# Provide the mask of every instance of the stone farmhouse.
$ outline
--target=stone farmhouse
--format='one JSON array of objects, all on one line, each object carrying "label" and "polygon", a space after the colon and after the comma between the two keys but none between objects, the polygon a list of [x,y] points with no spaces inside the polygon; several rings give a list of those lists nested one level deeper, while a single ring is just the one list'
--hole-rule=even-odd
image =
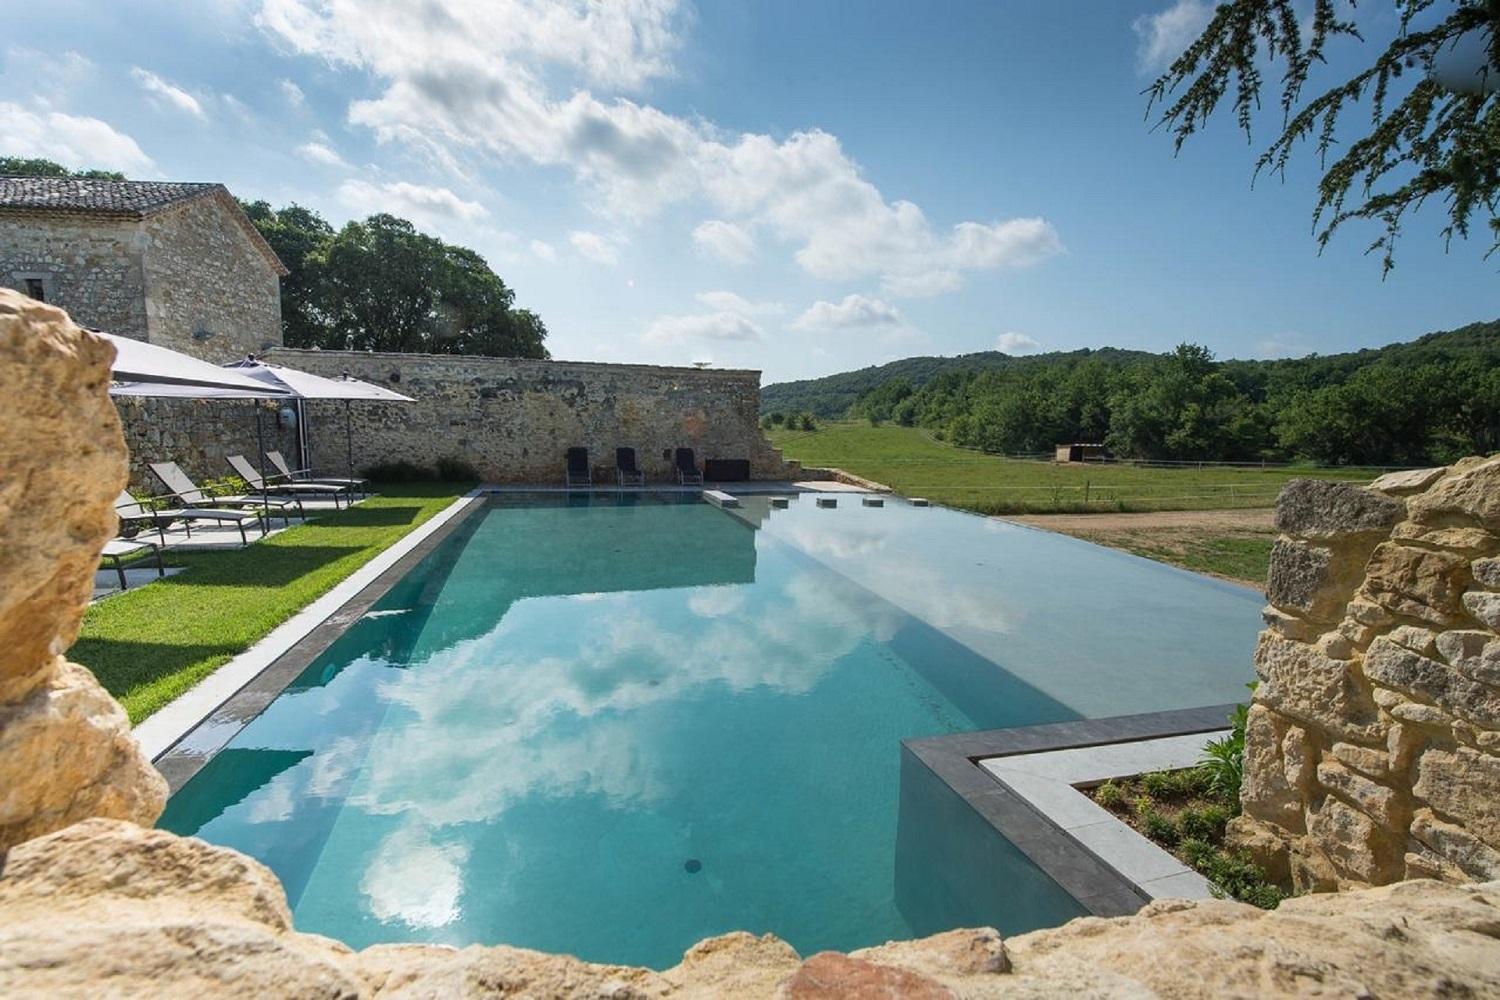
[{"label": "stone farmhouse", "polygon": [[64,308],[82,326],[139,339],[220,363],[282,344],[279,278],[289,272],[222,184],[70,178],[0,176],[0,284]]}]

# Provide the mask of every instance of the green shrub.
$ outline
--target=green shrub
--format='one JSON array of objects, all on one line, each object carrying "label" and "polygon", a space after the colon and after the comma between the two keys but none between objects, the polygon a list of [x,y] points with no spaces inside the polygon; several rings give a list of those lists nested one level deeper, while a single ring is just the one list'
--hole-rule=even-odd
[{"label": "green shrub", "polygon": [[1200,840],[1216,844],[1222,842],[1225,829],[1230,818],[1230,811],[1222,805],[1213,804],[1199,808],[1183,810],[1178,817],[1178,824],[1184,838]]},{"label": "green shrub", "polygon": [[[242,478],[236,475],[227,475],[220,477],[201,481],[200,485],[203,490],[213,496],[223,496],[244,494],[249,488],[249,484]],[[267,474],[268,479],[274,478],[274,470]]]},{"label": "green shrub", "polygon": [[1231,854],[1216,850],[1211,860],[1200,870],[1222,893],[1265,909],[1274,909],[1285,896],[1280,888],[1268,881],[1264,871],[1243,854]]},{"label": "green shrub", "polygon": [[770,415],[761,417],[759,425],[762,430],[770,430],[776,426]]},{"label": "green shrub", "polygon": [[482,478],[476,467],[465,459],[454,456],[446,456],[438,459],[435,464],[436,477],[439,481],[450,482],[477,482]]},{"label": "green shrub", "polygon": [[1148,814],[1156,812],[1154,804],[1150,797],[1145,795],[1138,795],[1132,802],[1131,808],[1135,816],[1143,821]]},{"label": "green shrub", "polygon": [[1110,780],[1096,788],[1094,795],[1096,802],[1106,808],[1114,808],[1123,804],[1125,800],[1125,792],[1121,787]]},{"label": "green shrub", "polygon": [[[1219,798],[1233,808],[1237,808],[1243,779],[1243,760],[1248,711],[1248,705],[1239,704],[1229,719],[1233,727],[1229,735],[1207,742],[1200,766],[1207,775],[1207,792]],[[1247,686],[1253,691],[1255,687],[1253,683]]]},{"label": "green shrub", "polygon": [[1159,800],[1173,797],[1177,795],[1180,787],[1175,775],[1171,772],[1158,771],[1145,774],[1140,779],[1142,787],[1149,796]]},{"label": "green shrub", "polygon": [[1195,869],[1201,872],[1212,864],[1218,852],[1214,845],[1200,839],[1192,837],[1185,837],[1178,846],[1178,853],[1182,860]]},{"label": "green shrub", "polygon": [[362,469],[360,474],[365,478],[375,482],[397,483],[431,481],[434,477],[433,469],[403,460],[399,461],[378,463]]},{"label": "green shrub", "polygon": [[788,422],[786,415],[779,411],[773,411],[768,418],[773,426],[781,426]]},{"label": "green shrub", "polygon": [[1142,816],[1143,829],[1146,835],[1152,840],[1165,846],[1171,846],[1177,843],[1180,835],[1176,824],[1169,818],[1152,809]]},{"label": "green shrub", "polygon": [[809,412],[804,412],[796,418],[798,430],[807,431],[814,431],[818,428],[813,414]]}]

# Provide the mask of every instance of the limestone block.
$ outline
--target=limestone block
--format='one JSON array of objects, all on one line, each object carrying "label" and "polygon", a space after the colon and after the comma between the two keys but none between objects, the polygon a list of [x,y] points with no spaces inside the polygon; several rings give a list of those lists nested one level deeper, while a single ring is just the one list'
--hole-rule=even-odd
[{"label": "limestone block", "polygon": [[1272,823],[1299,833],[1302,822],[1302,797],[1297,786],[1287,778],[1287,766],[1282,753],[1282,742],[1288,728],[1287,721],[1278,717],[1263,704],[1252,704],[1247,718],[1241,802],[1245,813],[1261,821]]},{"label": "limestone block", "polygon": [[995,974],[1009,972],[1011,967],[1005,945],[999,933],[989,928],[952,930],[916,941],[887,943],[883,945],[851,952],[849,957],[879,964],[894,965],[935,977]]},{"label": "limestone block", "polygon": [[1500,851],[1484,843],[1457,825],[1439,820],[1430,809],[1416,809],[1411,828],[1411,835],[1471,878],[1480,879],[1500,879]]},{"label": "limestone block", "polygon": [[1353,804],[1383,828],[1393,832],[1405,829],[1406,823],[1401,811],[1401,803],[1393,789],[1351,770],[1338,761],[1324,761],[1317,766],[1317,778],[1326,789],[1339,794]]},{"label": "limestone block", "polygon": [[1363,592],[1387,610],[1442,627],[1463,624],[1461,597],[1470,580],[1469,561],[1459,554],[1421,549],[1392,543],[1383,543],[1376,548],[1369,561]]},{"label": "limestone block", "polygon": [[125,451],[118,418],[106,392],[114,347],[74,325],[62,311],[7,289],[0,289],[0,400],[4,400],[3,430],[0,434],[0,620],[0,704],[19,700],[44,682],[56,655],[66,650],[76,636],[89,598],[99,551],[118,526],[112,504],[125,482]]},{"label": "limestone block", "polygon": [[1281,885],[1291,884],[1292,878],[1290,864],[1293,839],[1284,828],[1260,821],[1243,812],[1231,819],[1226,829],[1226,843],[1235,850],[1248,854],[1254,863],[1261,867],[1269,879]]},{"label": "limestone block", "polygon": [[1488,632],[1467,630],[1444,632],[1435,642],[1436,648],[1453,668],[1472,678],[1500,688],[1500,638]]},{"label": "limestone block", "polygon": [[1404,868],[1404,833],[1394,834],[1370,816],[1339,799],[1330,796],[1308,817],[1309,838],[1333,865],[1343,882],[1369,885],[1386,883],[1399,878]]},{"label": "limestone block", "polygon": [[1405,516],[1405,504],[1391,497],[1342,482],[1302,479],[1289,482],[1278,497],[1275,524],[1279,531],[1302,539],[1336,539],[1369,534],[1384,535]]},{"label": "limestone block", "polygon": [[1361,624],[1375,628],[1382,628],[1391,625],[1394,620],[1388,611],[1376,603],[1357,596],[1348,603],[1347,613],[1351,619]]},{"label": "limestone block", "polygon": [[1255,669],[1262,682],[1255,699],[1283,715],[1313,727],[1351,739],[1366,741],[1383,737],[1382,726],[1369,691],[1359,682],[1351,661],[1334,659],[1307,645],[1289,640],[1269,631],[1262,633],[1255,654]]},{"label": "limestone block", "polygon": [[[1337,742],[1329,750],[1337,761],[1345,766],[1370,777],[1378,779],[1385,779],[1390,775],[1391,761],[1389,751],[1379,750],[1344,742]],[[1399,727],[1392,726],[1392,734]]]},{"label": "limestone block", "polygon": [[1284,611],[1272,605],[1266,605],[1261,612],[1262,618],[1267,626],[1286,638],[1302,641],[1313,641],[1322,633],[1324,627]]},{"label": "limestone block", "polygon": [[1413,520],[1399,525],[1390,533],[1393,540],[1405,542],[1415,541],[1425,546],[1458,550],[1470,556],[1492,553],[1500,548],[1500,537],[1481,528],[1469,527],[1429,527]]},{"label": "limestone block", "polygon": [[1308,731],[1300,726],[1288,725],[1281,741],[1281,749],[1284,778],[1288,785],[1304,797],[1312,790],[1318,751]]},{"label": "limestone block", "polygon": [[1472,574],[1475,580],[1484,587],[1500,591],[1500,557],[1475,559],[1471,566]]},{"label": "limestone block", "polygon": [[1369,489],[1393,495],[1405,495],[1422,491],[1441,478],[1446,471],[1446,467],[1408,470],[1384,474],[1369,484]]},{"label": "limestone block", "polygon": [[914,1000],[953,1000],[955,994],[935,980],[906,970],[860,960],[834,952],[822,952],[806,960],[796,972],[781,985],[776,995],[779,1000],[854,1000],[877,996],[910,998]]},{"label": "limestone block", "polygon": [[1462,596],[1463,607],[1475,618],[1494,631],[1500,631],[1500,593],[1480,591],[1470,591]]},{"label": "limestone block", "polygon": [[1441,661],[1422,656],[1394,643],[1382,636],[1373,642],[1363,661],[1364,674],[1373,682],[1413,695],[1423,701],[1434,703],[1447,713],[1467,719],[1487,728],[1500,727],[1500,691],[1470,680]]},{"label": "limestone block", "polygon": [[1403,625],[1396,628],[1387,633],[1387,639],[1420,654],[1430,656],[1434,653],[1436,647],[1437,633],[1430,629],[1420,627]]},{"label": "limestone block", "polygon": [[1456,822],[1471,834],[1495,849],[1500,850],[1500,758],[1461,746],[1450,752],[1432,748],[1420,756],[1417,769],[1418,777],[1413,792],[1443,817]]},{"label": "limestone block", "polygon": [[1267,581],[1267,597],[1271,604],[1301,616],[1327,623],[1335,622],[1343,616],[1346,603],[1360,583],[1363,552],[1355,556],[1325,546],[1282,537],[1273,544]]},{"label": "limestone block", "polygon": [[1500,456],[1484,459],[1467,459],[1453,466],[1449,473],[1429,489],[1407,501],[1411,518],[1423,523],[1440,524],[1452,518],[1471,519],[1487,529],[1500,531]]}]

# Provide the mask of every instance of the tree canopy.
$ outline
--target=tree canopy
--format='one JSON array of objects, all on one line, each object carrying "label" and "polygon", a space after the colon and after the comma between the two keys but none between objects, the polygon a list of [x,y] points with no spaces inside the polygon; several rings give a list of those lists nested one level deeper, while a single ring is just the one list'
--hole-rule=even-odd
[{"label": "tree canopy", "polygon": [[[1282,173],[1299,143],[1312,139],[1323,168],[1313,223],[1321,247],[1350,219],[1374,220],[1382,231],[1367,249],[1381,254],[1385,272],[1393,266],[1395,245],[1407,213],[1435,196],[1445,202],[1448,220],[1442,236],[1466,238],[1475,217],[1485,220],[1495,236],[1488,253],[1500,247],[1500,89],[1455,92],[1444,89],[1427,71],[1447,50],[1488,30],[1491,71],[1500,76],[1500,2],[1493,0],[1394,0],[1400,28],[1396,36],[1365,69],[1308,101],[1302,95],[1331,42],[1342,37],[1364,41],[1357,0],[1313,0],[1310,20],[1304,20],[1302,0],[1229,0],[1219,3],[1206,29],[1149,88],[1149,107],[1162,107],[1159,123],[1172,131],[1178,149],[1207,123],[1226,100],[1248,138],[1261,105],[1268,66],[1281,64],[1281,134],[1259,155],[1255,170]],[[1362,107],[1371,115],[1368,133],[1351,136],[1345,120]],[[1384,14],[1378,4],[1369,21]]]},{"label": "tree canopy", "polygon": [[91,179],[125,180],[124,174],[118,172],[94,169],[75,171],[53,161],[41,158],[35,158],[0,156],[0,175],[43,177],[69,177]]},{"label": "tree canopy", "polygon": [[514,307],[514,294],[478,253],[418,231],[412,223],[388,214],[378,214],[336,230],[312,210],[294,204],[278,210],[262,200],[244,205],[247,214],[292,273],[282,283],[284,341],[290,347],[547,358],[545,325],[534,312]]}]

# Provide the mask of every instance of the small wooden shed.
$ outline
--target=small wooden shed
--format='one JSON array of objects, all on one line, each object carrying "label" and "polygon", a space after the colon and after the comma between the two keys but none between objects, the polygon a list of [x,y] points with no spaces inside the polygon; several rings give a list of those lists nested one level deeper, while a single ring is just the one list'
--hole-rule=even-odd
[{"label": "small wooden shed", "polygon": [[1074,443],[1055,445],[1055,462],[1059,463],[1080,462],[1103,462],[1109,457],[1105,446],[1101,443]]}]

